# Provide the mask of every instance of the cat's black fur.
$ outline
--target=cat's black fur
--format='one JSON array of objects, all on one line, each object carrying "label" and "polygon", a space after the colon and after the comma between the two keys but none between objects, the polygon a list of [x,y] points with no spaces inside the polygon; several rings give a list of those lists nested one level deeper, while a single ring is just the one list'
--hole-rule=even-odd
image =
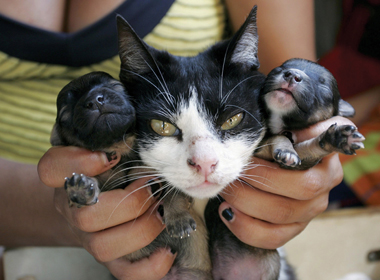
[{"label": "cat's black fur", "polygon": [[[169,123],[173,122],[172,117],[168,117],[159,110],[163,108],[175,116],[182,100],[187,103],[191,96],[189,87],[196,88],[198,103],[204,106],[208,118],[213,120],[213,128],[217,131],[221,142],[232,137],[236,137],[240,134],[244,135],[248,141],[257,141],[260,136],[258,132],[263,131],[262,120],[258,104],[259,92],[264,82],[265,76],[258,71],[256,17],[256,6],[241,28],[232,39],[217,44],[195,57],[175,57],[163,51],[159,51],[149,46],[139,38],[133,30],[122,18],[118,16],[119,45],[121,64],[120,79],[127,88],[135,106],[137,118],[137,142],[140,148],[146,150],[152,149],[162,136],[156,134],[149,125],[150,119],[162,119]],[[212,261],[214,279],[238,279],[240,278],[228,278],[227,274],[222,275],[222,272],[233,268],[236,263],[242,262],[247,259],[253,262],[245,266],[241,275],[242,279],[277,279],[279,271],[279,259],[276,250],[265,250],[251,247],[240,242],[228,243],[228,237],[236,239],[221,221],[217,211],[211,205],[206,211],[206,221],[211,239],[210,244],[210,253]],[[219,128],[225,121],[241,111],[245,114],[242,122],[234,129],[224,131]],[[179,128],[173,136],[179,143],[183,141],[184,135]],[[233,262],[224,262],[227,258],[220,258],[222,254],[232,257]]]}]

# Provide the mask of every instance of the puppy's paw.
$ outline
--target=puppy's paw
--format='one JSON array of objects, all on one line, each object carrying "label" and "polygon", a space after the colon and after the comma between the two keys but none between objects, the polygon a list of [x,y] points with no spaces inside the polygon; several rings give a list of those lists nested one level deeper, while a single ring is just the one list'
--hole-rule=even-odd
[{"label": "puppy's paw", "polygon": [[196,230],[196,223],[190,214],[184,212],[179,215],[178,215],[173,219],[165,219],[166,229],[171,237],[176,238],[180,238],[189,237],[192,232]]},{"label": "puppy's paw", "polygon": [[329,128],[319,143],[322,148],[326,150],[331,152],[335,151],[349,155],[356,154],[356,150],[364,148],[364,144],[362,143],[365,139],[363,135],[358,132],[356,127],[351,125],[345,125],[337,126],[337,124],[332,124]]},{"label": "puppy's paw", "polygon": [[72,177],[66,179],[64,187],[68,195],[69,201],[70,206],[75,205],[79,208],[83,206],[87,206],[92,205],[98,202],[98,196],[100,192],[97,181],[95,178],[84,176],[86,175],[73,173]]},{"label": "puppy's paw", "polygon": [[274,160],[278,162],[279,164],[291,167],[295,167],[301,164],[301,160],[298,155],[294,150],[282,149],[276,149],[275,151],[274,149],[273,156]]}]

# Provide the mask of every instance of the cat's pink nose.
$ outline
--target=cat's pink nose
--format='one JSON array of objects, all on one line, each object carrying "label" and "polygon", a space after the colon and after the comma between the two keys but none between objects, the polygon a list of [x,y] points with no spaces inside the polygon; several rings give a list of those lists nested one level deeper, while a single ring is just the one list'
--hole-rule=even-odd
[{"label": "cat's pink nose", "polygon": [[202,159],[194,157],[192,159],[188,159],[187,163],[188,163],[189,166],[196,169],[198,173],[199,173],[205,176],[206,177],[210,174],[214,172],[216,167],[218,163],[218,160],[216,159]]}]

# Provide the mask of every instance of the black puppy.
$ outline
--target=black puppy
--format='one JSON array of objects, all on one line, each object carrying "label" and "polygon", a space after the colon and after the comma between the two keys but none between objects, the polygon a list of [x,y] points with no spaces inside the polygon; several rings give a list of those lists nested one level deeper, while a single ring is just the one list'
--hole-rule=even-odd
[{"label": "black puppy", "polygon": [[326,120],[334,116],[352,117],[355,113],[354,108],[348,103],[341,99],[336,81],[332,74],[325,68],[313,62],[302,59],[290,59],[280,66],[272,70],[268,75],[261,93],[261,101],[268,130],[267,135],[262,143],[262,147],[255,155],[269,160],[274,159],[284,168],[307,169],[315,165],[325,156],[333,152],[339,152],[351,155],[358,149],[365,147],[362,142],[364,138],[357,130],[356,126],[346,125],[333,125],[327,130],[316,138],[293,145],[297,140],[290,137],[288,131],[306,128],[320,121]]},{"label": "black puppy", "polygon": [[[131,158],[132,153],[130,153],[134,138],[135,111],[129,100],[129,98],[123,85],[108,74],[103,72],[93,72],[72,81],[62,89],[57,98],[57,118],[51,136],[51,143],[53,146],[62,145],[71,145],[85,148],[91,150],[104,151],[110,160],[118,154],[122,157],[121,164],[126,155]],[[105,183],[111,175],[112,170],[93,178],[77,174],[73,174],[71,178],[66,180],[65,187],[68,194],[70,204],[74,204],[78,207],[97,203],[101,186],[103,191],[107,190]],[[119,177],[125,175],[121,171],[117,176],[112,179],[116,180]]]},{"label": "black puppy", "polygon": [[[51,141],[52,145],[72,145],[98,151],[104,151],[110,159],[117,155],[121,155],[121,160],[114,168],[100,175],[93,177],[74,173],[72,177],[67,178],[64,186],[69,198],[69,204],[78,207],[88,206],[96,203],[100,192],[106,191],[116,188],[125,188],[129,182],[137,178],[152,175],[150,169],[144,168],[134,146],[135,133],[134,126],[136,117],[134,108],[131,104],[126,90],[122,84],[104,72],[94,72],[78,78],[71,82],[62,89],[57,98],[57,118],[52,132]],[[210,262],[207,249],[207,236],[206,229],[203,223],[193,210],[191,198],[179,192],[165,192],[164,187],[154,189],[161,182],[151,180],[142,187],[152,186],[152,196],[161,194],[159,211],[166,226],[166,230],[162,232],[151,244],[124,257],[132,262],[151,255],[158,248],[170,248],[178,253],[171,274],[192,276],[191,279],[209,279]],[[190,230],[195,232],[190,235]]]}]

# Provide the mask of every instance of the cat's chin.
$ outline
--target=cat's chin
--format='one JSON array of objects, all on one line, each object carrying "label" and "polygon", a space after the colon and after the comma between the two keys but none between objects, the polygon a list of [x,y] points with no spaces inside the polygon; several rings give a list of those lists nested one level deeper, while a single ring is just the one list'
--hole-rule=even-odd
[{"label": "cat's chin", "polygon": [[184,192],[193,197],[202,199],[205,198],[211,198],[216,196],[223,188],[218,184],[208,182],[204,182],[201,184],[193,187],[189,187],[183,190]]}]

